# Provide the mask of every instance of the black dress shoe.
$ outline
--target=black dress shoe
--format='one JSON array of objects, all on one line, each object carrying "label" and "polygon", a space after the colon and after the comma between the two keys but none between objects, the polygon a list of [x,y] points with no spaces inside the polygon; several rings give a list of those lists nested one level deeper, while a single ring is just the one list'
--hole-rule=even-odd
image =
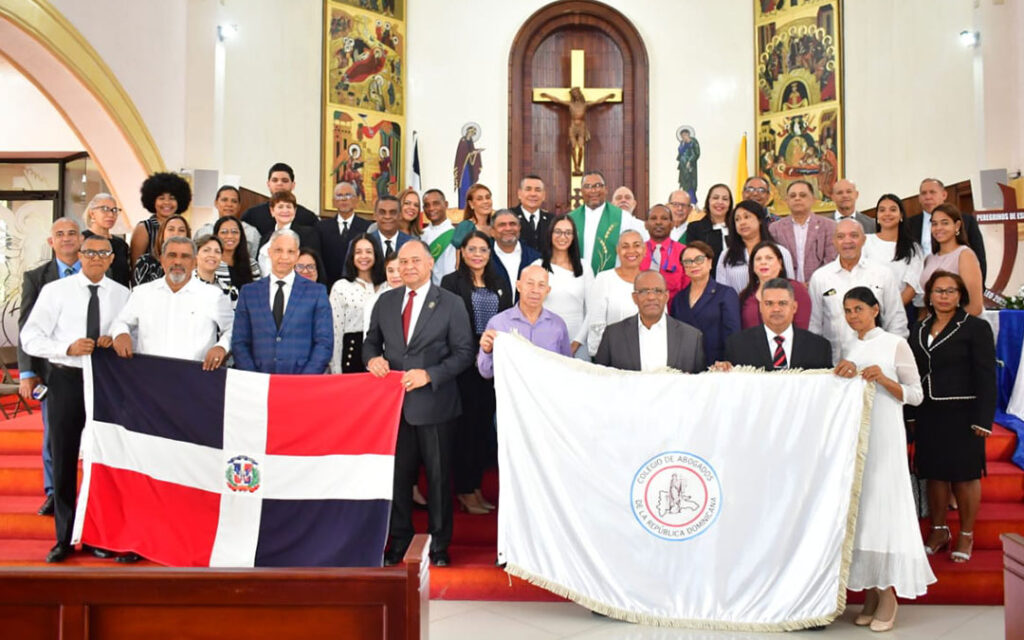
[{"label": "black dress shoe", "polygon": [[52,516],[54,513],[54,499],[52,495],[48,495],[37,512],[38,515],[43,516]]},{"label": "black dress shoe", "polygon": [[396,555],[391,553],[387,553],[384,557],[383,562],[384,567],[396,565],[401,563],[403,559],[402,556]]},{"label": "black dress shoe", "polygon": [[101,559],[106,559],[113,558],[117,555],[115,552],[105,549],[83,544],[82,547],[82,551],[91,553],[94,556]]},{"label": "black dress shoe", "polygon": [[65,545],[58,543],[49,551],[45,559],[46,563],[58,563],[63,561],[74,552],[74,548],[69,545]]},{"label": "black dress shoe", "polygon": [[120,556],[115,559],[116,562],[126,564],[135,563],[141,560],[141,556],[133,552],[129,552],[125,554]]},{"label": "black dress shoe", "polygon": [[431,552],[429,556],[431,564],[437,567],[446,567],[451,564],[451,560],[447,551],[438,551],[436,552]]}]

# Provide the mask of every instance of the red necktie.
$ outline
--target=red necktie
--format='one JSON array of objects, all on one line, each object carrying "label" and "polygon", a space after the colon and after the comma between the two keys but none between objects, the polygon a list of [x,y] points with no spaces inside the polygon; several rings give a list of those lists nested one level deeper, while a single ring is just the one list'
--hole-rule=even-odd
[{"label": "red necktie", "polygon": [[413,301],[416,294],[415,290],[410,290],[407,302],[403,310],[402,315],[403,335],[407,343],[408,339],[410,326],[413,307]]},{"label": "red necktie", "polygon": [[785,339],[783,336],[776,336],[774,339],[777,345],[773,357],[774,368],[779,369],[789,368],[785,352],[782,346]]}]

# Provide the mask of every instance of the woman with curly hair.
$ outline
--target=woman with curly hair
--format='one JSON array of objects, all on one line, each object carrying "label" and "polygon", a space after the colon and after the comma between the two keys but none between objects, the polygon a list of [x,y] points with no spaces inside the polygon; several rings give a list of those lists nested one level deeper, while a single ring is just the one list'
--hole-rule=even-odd
[{"label": "woman with curly hair", "polygon": [[159,228],[172,216],[187,211],[191,201],[191,190],[187,182],[175,173],[159,172],[153,174],[144,181],[140,189],[142,206],[153,215],[140,222],[133,231],[130,242],[130,256],[131,264],[135,265],[141,256],[146,253],[154,255],[158,253],[157,237]]}]

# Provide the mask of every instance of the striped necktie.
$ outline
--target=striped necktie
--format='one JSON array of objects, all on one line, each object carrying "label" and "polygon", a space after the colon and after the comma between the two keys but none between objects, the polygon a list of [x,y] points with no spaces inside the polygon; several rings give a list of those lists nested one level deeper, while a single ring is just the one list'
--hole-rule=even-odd
[{"label": "striped necktie", "polygon": [[773,357],[773,365],[775,369],[783,369],[788,368],[788,363],[785,352],[782,345],[785,339],[782,335],[777,335],[774,339],[776,346]]}]

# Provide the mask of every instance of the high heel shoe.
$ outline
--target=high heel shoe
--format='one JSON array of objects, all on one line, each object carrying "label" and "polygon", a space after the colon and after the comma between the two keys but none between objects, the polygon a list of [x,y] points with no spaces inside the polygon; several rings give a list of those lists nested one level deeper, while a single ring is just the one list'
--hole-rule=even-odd
[{"label": "high heel shoe", "polygon": [[951,560],[956,563],[965,563],[970,560],[973,549],[973,532],[961,531],[959,535],[961,538],[968,537],[970,543],[966,551],[959,550],[960,544],[959,538],[957,544],[958,550],[952,552],[950,556]]},{"label": "high heel shoe", "polygon": [[479,505],[488,510],[492,511],[496,509],[495,505],[487,500],[483,497],[481,489],[474,490],[474,494]]},{"label": "high heel shoe", "polygon": [[461,510],[472,515],[485,515],[490,513],[487,509],[475,502],[475,494],[471,493],[466,494],[458,494],[457,497]]},{"label": "high heel shoe", "polygon": [[870,589],[866,595],[863,607],[861,613],[854,619],[854,624],[858,626],[866,626],[870,625],[872,621],[879,602],[879,597],[878,592],[874,589]]},{"label": "high heel shoe", "polygon": [[[926,541],[924,547],[926,555],[934,555],[949,546],[951,539],[951,533],[949,527],[945,525],[939,526],[932,526],[931,531],[932,535],[937,531],[944,531],[945,535],[944,539],[941,543],[929,545]],[[928,539],[932,539],[930,534]]]},{"label": "high heel shoe", "polygon": [[886,632],[892,630],[894,627],[896,617],[898,609],[898,602],[894,602],[892,615],[889,620],[885,621],[875,618],[871,622],[869,628],[874,632]]}]

